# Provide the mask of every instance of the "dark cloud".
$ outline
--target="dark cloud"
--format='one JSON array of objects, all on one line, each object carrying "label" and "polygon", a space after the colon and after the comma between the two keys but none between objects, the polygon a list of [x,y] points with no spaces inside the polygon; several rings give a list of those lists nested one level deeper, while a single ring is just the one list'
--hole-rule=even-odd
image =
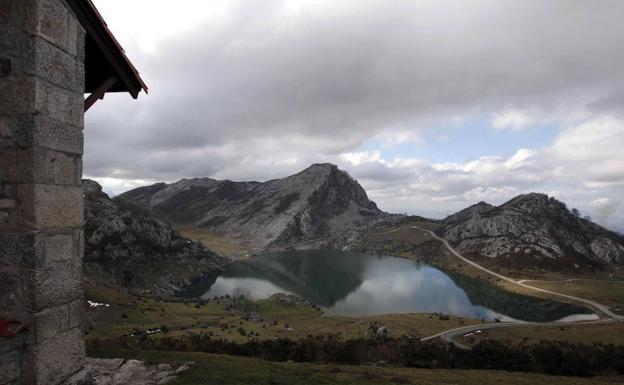
[{"label": "dark cloud", "polygon": [[[525,1],[347,1],[307,7],[295,12],[288,11],[287,1],[233,1],[219,22],[204,23],[159,42],[154,53],[143,52],[131,44],[126,47],[150,86],[150,94],[130,103],[126,96],[108,96],[87,114],[85,174],[101,178],[173,180],[183,177],[198,176],[259,180],[286,175],[319,161],[341,162],[340,153],[355,151],[365,140],[402,129],[420,132],[437,123],[472,114],[492,114],[508,108],[520,108],[547,115],[552,111],[586,110],[606,112],[621,108],[624,79],[624,1]],[[407,171],[371,165],[353,168],[354,175],[382,183],[419,183],[419,169]],[[440,171],[435,174],[449,179],[439,186],[452,195],[483,184],[474,175]]]}]

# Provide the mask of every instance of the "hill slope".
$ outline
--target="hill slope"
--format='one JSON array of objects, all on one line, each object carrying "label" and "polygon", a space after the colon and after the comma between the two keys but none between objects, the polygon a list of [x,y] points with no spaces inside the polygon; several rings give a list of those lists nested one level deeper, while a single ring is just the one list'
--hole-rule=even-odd
[{"label": "hill slope", "polygon": [[497,207],[481,202],[443,220],[444,227],[438,232],[463,254],[506,259],[508,263],[515,265],[538,265],[562,270],[573,267],[594,269],[624,264],[624,237],[571,213],[564,204],[544,194],[533,193],[518,196]]},{"label": "hill slope", "polygon": [[87,277],[128,287],[135,290],[157,294],[171,294],[195,276],[202,274],[212,274],[218,272],[226,261],[199,243],[182,237],[169,226],[159,220],[125,210],[105,194],[99,184],[90,180],[83,180],[85,219],[85,249],[84,258]]},{"label": "hill slope", "polygon": [[363,188],[345,172],[330,164],[315,164],[295,175],[265,182],[244,182],[220,181],[208,178],[184,179],[172,184],[159,183],[151,186],[137,188],[122,194],[116,199],[143,208],[159,218],[206,228],[211,231],[253,241],[256,245],[285,244],[299,241],[339,235],[354,230],[364,228],[391,216],[378,209],[375,203],[369,200]]}]

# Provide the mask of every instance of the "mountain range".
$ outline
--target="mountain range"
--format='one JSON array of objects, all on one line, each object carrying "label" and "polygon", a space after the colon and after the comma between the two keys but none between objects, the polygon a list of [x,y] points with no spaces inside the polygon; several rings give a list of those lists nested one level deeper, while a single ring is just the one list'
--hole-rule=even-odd
[{"label": "mountain range", "polygon": [[[179,261],[192,260],[198,270],[209,270],[207,266],[217,269],[227,263],[201,244],[182,237],[168,224],[199,227],[216,234],[247,241],[260,251],[275,247],[293,247],[310,241],[328,239],[343,239],[334,246],[343,248],[351,235],[361,236],[378,227],[395,227],[410,218],[401,215],[385,213],[369,198],[360,184],[347,173],[330,164],[315,164],[294,175],[264,182],[237,182],[204,178],[183,179],[172,184],[160,183],[131,190],[110,200],[94,182],[85,182],[85,261],[121,261],[131,269],[133,264],[153,260]],[[497,207],[481,201],[442,220],[427,220],[418,216],[418,221],[429,221],[437,228],[436,232],[462,253],[472,258],[488,258],[500,263],[522,268],[545,268],[552,271],[611,269],[624,266],[624,237],[581,217],[553,197],[537,193],[531,193],[518,196]]]}]

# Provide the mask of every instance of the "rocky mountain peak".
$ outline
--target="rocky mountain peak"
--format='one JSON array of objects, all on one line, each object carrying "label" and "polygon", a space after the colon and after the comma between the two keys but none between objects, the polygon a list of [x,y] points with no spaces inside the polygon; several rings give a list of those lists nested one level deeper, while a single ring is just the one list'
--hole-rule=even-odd
[{"label": "rocky mountain peak", "polygon": [[83,179],[82,182],[83,192],[86,194],[95,194],[102,193],[102,186],[98,183],[95,181],[88,179]]},{"label": "rocky mountain peak", "polygon": [[[588,220],[581,218],[569,211],[565,204],[545,194],[537,193],[521,194],[498,207],[476,204],[443,220],[444,226],[439,232],[463,253],[505,259],[510,264],[526,264],[528,260],[555,269],[576,266],[580,268],[591,269],[624,264],[624,237],[608,230]],[[562,264],[562,260],[568,260],[568,264]]]},{"label": "rocky mountain peak", "polygon": [[286,243],[339,234],[370,225],[377,220],[388,215],[380,211],[374,202],[369,200],[364,190],[356,180],[333,164],[323,163],[313,165],[298,173],[284,178],[260,182],[247,182],[219,181],[206,178],[183,180],[158,189],[154,186],[139,188],[122,194],[119,198],[147,208],[155,215],[163,219],[204,227],[216,232],[246,239],[262,247],[272,243]]},{"label": "rocky mountain peak", "polygon": [[325,171],[336,171],[338,170],[338,166],[334,164],[328,163],[316,163],[309,166],[309,167],[302,171],[302,173],[308,172],[312,172],[320,170]]},{"label": "rocky mountain peak", "polygon": [[561,214],[568,212],[566,205],[554,198],[542,193],[529,193],[527,194],[522,194],[517,196],[500,206],[501,209],[512,209],[528,213],[538,214],[548,212],[557,211]]},{"label": "rocky mountain peak", "polygon": [[496,207],[484,201],[481,201],[464,209],[456,213],[449,216],[443,220],[443,223],[451,223],[459,221],[464,220],[471,217],[476,214],[480,214],[488,211]]},{"label": "rocky mountain peak", "polygon": [[341,170],[335,165],[328,163],[323,163],[319,164],[314,164],[300,172],[291,176],[281,179],[285,181],[290,180],[305,179],[307,183],[323,183],[329,179],[339,180],[340,179],[352,179],[346,172]]}]

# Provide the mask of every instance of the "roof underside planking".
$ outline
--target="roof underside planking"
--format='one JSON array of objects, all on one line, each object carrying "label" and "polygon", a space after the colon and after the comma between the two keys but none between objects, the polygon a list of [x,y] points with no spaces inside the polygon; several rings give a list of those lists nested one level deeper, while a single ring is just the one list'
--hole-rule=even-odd
[{"label": "roof underside planking", "polygon": [[92,93],[85,102],[85,111],[98,99],[103,98],[106,92],[128,92],[133,98],[137,98],[141,90],[147,93],[148,89],[134,66],[130,61],[122,48],[95,7],[91,0],[67,0],[68,4],[85,30],[86,34],[85,41],[85,93]]}]

